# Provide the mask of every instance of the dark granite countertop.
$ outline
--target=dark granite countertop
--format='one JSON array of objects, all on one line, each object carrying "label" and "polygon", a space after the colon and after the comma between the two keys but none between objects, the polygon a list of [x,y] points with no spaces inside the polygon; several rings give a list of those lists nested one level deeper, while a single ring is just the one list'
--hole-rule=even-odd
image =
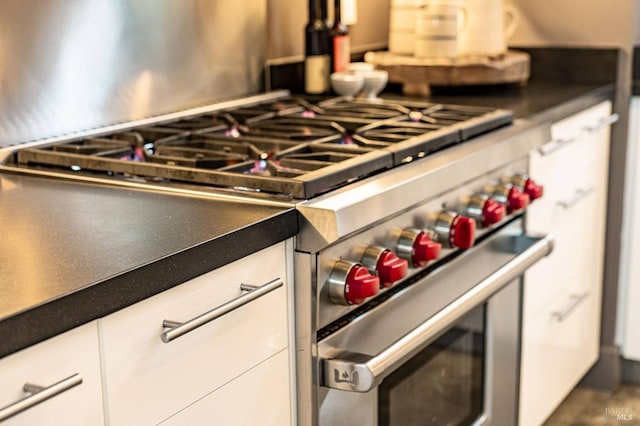
[{"label": "dark granite countertop", "polygon": [[200,197],[104,186],[6,173],[0,173],[0,285],[0,357],[127,306],[214,269],[293,236],[297,230],[296,212],[292,207],[267,205],[263,203],[216,200],[209,197]]},{"label": "dark granite countertop", "polygon": [[[603,83],[591,82],[571,83],[548,80],[533,80],[524,86],[503,85],[499,86],[446,89],[437,89],[430,96],[418,98],[429,102],[492,107],[505,109],[513,111],[516,118],[523,118],[554,122],[608,99],[613,99],[615,88],[614,83]],[[390,91],[383,96],[391,99],[401,96],[392,86]]]}]

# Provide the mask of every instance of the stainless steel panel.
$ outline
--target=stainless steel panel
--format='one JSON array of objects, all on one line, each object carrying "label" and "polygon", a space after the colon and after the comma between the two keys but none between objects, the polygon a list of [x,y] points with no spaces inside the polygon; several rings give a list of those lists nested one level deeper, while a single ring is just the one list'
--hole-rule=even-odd
[{"label": "stainless steel panel", "polygon": [[521,279],[517,279],[506,286],[489,300],[486,321],[487,337],[486,337],[488,357],[485,361],[485,375],[486,379],[485,388],[485,425],[517,424],[517,396],[519,384],[519,375],[521,315]]},{"label": "stainless steel panel", "polygon": [[260,89],[260,77],[264,60],[266,25],[266,0],[96,0],[92,1],[64,0],[37,1],[3,0],[0,6],[0,147],[20,142],[56,136],[194,107],[222,99],[246,94]]},{"label": "stainless steel panel", "polygon": [[[379,245],[393,250],[403,228],[414,228],[423,229],[434,225],[429,219],[443,209],[450,210],[458,210],[460,206],[460,201],[472,194],[479,192],[489,183],[498,181],[502,178],[527,170],[527,161],[524,159],[494,170],[486,171],[484,175],[479,177],[443,194],[433,198],[422,204],[414,206],[406,211],[400,211],[394,216],[386,218],[384,222],[378,222],[376,226],[366,229],[353,236],[344,239],[321,251],[318,256],[317,297],[321,307],[318,313],[318,326],[322,327],[358,307],[354,306],[335,305],[329,301],[328,278],[335,261],[339,259],[358,261],[367,245]],[[409,268],[407,278],[419,273],[424,268]],[[479,228],[475,236],[481,236],[491,228]],[[455,250],[443,248],[441,258],[450,254]],[[389,290],[382,288],[381,293]]]},{"label": "stainless steel panel", "polygon": [[[495,132],[395,169],[390,173],[361,181],[299,205],[298,209],[301,215],[297,245],[299,251],[315,252],[364,227],[371,225],[382,218],[406,209],[425,200],[464,184],[471,177],[481,175],[516,160],[526,158],[530,151],[539,147],[550,140],[550,128],[548,123],[542,123],[519,121],[512,126]],[[419,188],[421,193],[415,192]]]}]

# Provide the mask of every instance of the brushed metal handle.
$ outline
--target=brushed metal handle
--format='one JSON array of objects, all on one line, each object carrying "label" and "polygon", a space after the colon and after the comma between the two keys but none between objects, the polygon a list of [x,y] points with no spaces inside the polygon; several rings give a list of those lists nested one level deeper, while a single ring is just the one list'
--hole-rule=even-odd
[{"label": "brushed metal handle", "polygon": [[538,150],[541,155],[546,156],[554,152],[567,145],[576,141],[577,140],[577,136],[574,137],[555,139],[541,146]]},{"label": "brushed metal handle", "polygon": [[554,237],[548,234],[538,239],[524,238],[528,241],[534,240],[516,256],[443,309],[376,355],[370,355],[346,351],[342,351],[329,358],[322,358],[323,372],[323,386],[351,392],[368,392],[374,388],[391,372],[425,347],[435,338],[452,326],[457,321],[473,309],[490,298],[493,294],[522,274],[528,268],[552,251]]},{"label": "brushed metal handle", "polygon": [[[580,135],[579,133],[578,135],[567,138],[555,139],[545,144],[538,149],[539,153],[544,156],[548,155],[569,144],[577,140]],[[581,128],[581,132],[592,133],[604,127],[611,125],[619,120],[619,114],[614,113],[599,120],[598,123],[593,126],[585,126]]]},{"label": "brushed metal handle", "polygon": [[260,286],[253,286],[245,284],[241,284],[240,289],[247,292],[247,293],[194,318],[185,322],[179,322],[165,319],[162,327],[168,329],[161,333],[161,339],[163,343],[168,343],[187,333],[231,312],[272,291],[284,286],[284,282],[282,278],[277,278],[269,282]]},{"label": "brushed metal handle", "polygon": [[600,119],[596,125],[592,126],[586,126],[581,129],[586,132],[591,133],[608,126],[618,121],[619,119],[619,114],[615,113],[601,119]]},{"label": "brushed metal handle", "polygon": [[83,381],[82,376],[77,373],[47,387],[44,387],[29,383],[24,384],[23,391],[32,394],[26,397],[0,409],[0,422],[4,421],[47,400],[60,394],[76,386],[80,385]]},{"label": "brushed metal handle", "polygon": [[565,209],[569,209],[573,206],[577,204],[577,203],[588,195],[594,192],[595,188],[591,186],[590,188],[577,190],[575,194],[572,197],[565,201],[559,201],[558,203],[561,207]]},{"label": "brushed metal handle", "polygon": [[571,300],[569,304],[566,308],[561,311],[552,312],[552,316],[555,317],[558,322],[563,322],[588,296],[590,292],[585,292],[582,294],[573,294],[569,296]]}]

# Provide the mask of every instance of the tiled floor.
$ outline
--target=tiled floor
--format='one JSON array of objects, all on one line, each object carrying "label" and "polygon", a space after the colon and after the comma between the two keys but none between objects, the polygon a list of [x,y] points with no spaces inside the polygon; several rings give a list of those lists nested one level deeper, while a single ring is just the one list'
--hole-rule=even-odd
[{"label": "tiled floor", "polygon": [[543,426],[585,426],[616,425],[622,426],[627,425],[640,425],[640,386],[623,386],[614,394],[587,388],[576,388],[565,400]]}]

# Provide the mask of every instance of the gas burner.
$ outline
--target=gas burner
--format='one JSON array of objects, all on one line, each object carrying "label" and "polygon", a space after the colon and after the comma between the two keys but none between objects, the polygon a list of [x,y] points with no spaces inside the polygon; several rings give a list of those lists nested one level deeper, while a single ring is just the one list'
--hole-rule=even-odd
[{"label": "gas burner", "polygon": [[408,115],[411,111],[410,109],[398,104],[390,103],[375,103],[360,101],[349,101],[337,99],[331,100],[319,103],[319,107],[323,110],[323,115],[332,116],[342,116],[367,119],[370,120],[383,120]]},{"label": "gas burner", "polygon": [[394,164],[399,165],[427,155],[452,145],[460,141],[459,132],[452,128],[419,122],[412,122],[406,115],[398,120],[394,119],[375,122],[363,127],[359,128],[353,136],[354,142],[362,146],[383,148],[393,152]]},{"label": "gas burner", "polygon": [[311,141],[328,138],[332,138],[346,134],[346,129],[338,124],[334,122],[326,120],[302,117],[279,117],[273,119],[256,122],[241,132],[247,135],[262,137],[267,137],[285,139],[299,141]]},{"label": "gas burner", "polygon": [[460,140],[467,140],[471,138],[506,125],[510,125],[513,121],[513,113],[509,111],[481,107],[435,104],[428,104],[417,102],[407,102],[407,107],[411,108],[411,112],[405,117],[396,118],[399,121],[408,121],[416,123],[423,123],[444,128],[444,127],[455,129],[460,132]]},{"label": "gas burner", "polygon": [[169,121],[93,138],[59,143],[48,147],[28,148],[17,151],[12,160],[21,168],[53,169],[79,179],[86,175],[154,182],[169,186],[184,183],[280,194],[290,198],[308,199],[349,183],[420,158],[474,136],[510,123],[513,115],[507,111],[406,101],[383,101],[378,103],[340,98],[325,100],[317,103],[294,96],[256,104],[238,103],[236,108]]},{"label": "gas burner", "polygon": [[288,116],[296,114],[300,114],[300,116],[312,116],[319,112],[318,108],[305,100],[300,98],[293,97],[285,99],[262,103],[256,105],[229,110],[229,114],[235,118],[239,123],[250,126],[257,122],[275,118],[281,116]]}]

